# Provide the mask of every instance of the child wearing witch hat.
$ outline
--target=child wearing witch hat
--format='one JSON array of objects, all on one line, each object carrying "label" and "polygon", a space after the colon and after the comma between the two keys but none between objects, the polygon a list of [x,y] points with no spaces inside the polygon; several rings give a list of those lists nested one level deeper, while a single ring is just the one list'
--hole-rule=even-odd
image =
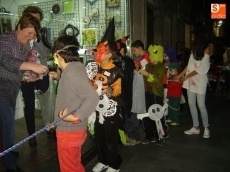
[{"label": "child wearing witch hat", "polygon": [[179,74],[181,69],[179,63],[176,63],[174,62],[169,64],[169,73],[167,85],[168,92],[167,90],[168,108],[168,115],[169,117],[167,121],[172,126],[177,126],[181,123],[179,121],[180,107],[180,102],[182,94],[182,83],[179,81],[173,79]]},{"label": "child wearing witch hat", "polygon": [[91,78],[91,82],[95,88],[96,88],[100,98],[99,104],[97,105],[96,110],[95,117],[95,122],[94,126],[96,143],[97,149],[98,163],[93,167],[92,172],[98,172],[102,171],[106,168],[108,172],[116,172],[120,171],[121,159],[118,149],[119,139],[119,132],[120,120],[119,109],[121,96],[121,73],[119,69],[114,65],[113,60],[116,56],[117,48],[114,35],[115,26],[114,23],[114,17],[110,23],[104,36],[99,44],[98,43],[96,54],[95,61],[98,65],[98,70],[95,77]]}]

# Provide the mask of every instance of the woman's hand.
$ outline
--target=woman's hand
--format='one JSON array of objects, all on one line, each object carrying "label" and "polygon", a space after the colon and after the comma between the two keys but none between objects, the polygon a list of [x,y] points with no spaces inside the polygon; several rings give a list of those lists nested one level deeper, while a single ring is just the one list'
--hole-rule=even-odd
[{"label": "woman's hand", "polygon": [[32,71],[38,74],[45,74],[48,69],[47,70],[47,66],[41,64],[31,63],[30,62],[30,67],[31,71]]},{"label": "woman's hand", "polygon": [[182,77],[179,75],[178,75],[174,77],[173,80],[174,81],[180,81]]},{"label": "woman's hand", "polygon": [[181,77],[179,81],[182,82],[183,82],[188,79],[186,76],[182,76],[184,77]]},{"label": "woman's hand", "polygon": [[173,81],[182,82],[184,82],[187,78],[183,76],[179,75],[177,77],[176,75],[173,79]]},{"label": "woman's hand", "polygon": [[[74,120],[74,116],[75,115],[71,114],[69,115],[64,118],[63,117],[63,121],[68,122],[73,122]],[[68,114],[68,111],[66,107],[64,110],[60,111],[58,115],[59,117],[60,118],[61,118],[67,114]]]}]

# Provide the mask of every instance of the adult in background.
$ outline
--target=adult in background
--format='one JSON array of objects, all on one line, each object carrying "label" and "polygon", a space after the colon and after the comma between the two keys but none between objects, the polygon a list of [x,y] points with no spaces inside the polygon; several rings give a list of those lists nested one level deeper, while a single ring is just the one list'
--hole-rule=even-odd
[{"label": "adult in background", "polygon": [[207,110],[205,104],[206,91],[207,87],[208,81],[207,73],[210,67],[210,50],[208,46],[208,43],[205,37],[204,27],[202,23],[197,23],[194,27],[192,34],[192,39],[193,43],[192,50],[187,67],[177,76],[174,80],[180,79],[183,83],[183,88],[187,89],[188,102],[193,121],[193,127],[183,133],[189,135],[196,134],[200,134],[197,105],[195,104],[197,103],[201,114],[204,130],[203,138],[210,138],[210,132],[208,128],[209,127]]},{"label": "adult in background", "polygon": [[230,44],[226,41],[225,40],[222,44],[222,47],[225,51],[223,55],[223,66],[222,64],[221,68],[224,72],[225,82],[226,86],[226,90],[228,94],[227,96],[229,96],[226,98],[230,99]]},{"label": "adult in background", "polygon": [[[1,129],[0,129],[2,137],[1,139],[3,146],[3,150],[10,148],[14,143],[14,123],[15,113],[16,99],[18,95],[20,89],[22,76],[22,71],[30,70],[38,74],[44,74],[47,70],[47,66],[40,64],[31,63],[26,61],[25,45],[31,40],[35,39],[37,34],[35,27],[40,30],[40,23],[38,19],[30,14],[24,14],[20,19],[16,27],[15,31],[5,33],[0,35],[0,43],[1,47],[0,50],[0,125]],[[18,172],[22,171],[17,165],[17,159],[15,155],[11,152],[4,155],[4,159],[6,170],[6,172]]]},{"label": "adult in background", "polygon": [[[42,79],[38,78],[33,82],[22,82],[21,89],[24,100],[25,107],[24,112],[28,134],[31,135],[35,133],[35,114],[34,116],[35,108],[35,89],[39,90],[44,93],[45,93],[49,86],[49,84],[48,69],[44,74]],[[32,40],[32,41],[25,46],[26,55],[31,51],[29,50],[34,49],[39,55],[38,57],[40,61],[40,63],[47,66],[47,57],[50,53],[50,49],[47,48],[42,41],[37,42]],[[40,21],[43,19],[43,15],[42,11],[39,7],[35,6],[28,6],[23,12],[23,14],[29,13],[35,17]],[[34,137],[29,140],[29,143],[30,147],[36,147],[37,145],[36,137]]]}]

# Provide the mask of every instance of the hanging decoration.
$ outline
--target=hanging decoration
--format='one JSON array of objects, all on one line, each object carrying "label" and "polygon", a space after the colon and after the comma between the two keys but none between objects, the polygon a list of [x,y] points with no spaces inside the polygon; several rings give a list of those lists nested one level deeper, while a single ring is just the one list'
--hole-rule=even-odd
[{"label": "hanging decoration", "polygon": [[91,6],[92,5],[93,5],[96,0],[87,0]]},{"label": "hanging decoration", "polygon": [[53,14],[58,15],[60,13],[61,9],[60,5],[58,4],[56,4],[52,6],[52,10]]},{"label": "hanging decoration", "polygon": [[83,45],[90,46],[96,46],[97,44],[97,29],[95,28],[88,28],[86,29],[82,29],[82,41]]},{"label": "hanging decoration", "polygon": [[63,0],[63,12],[66,13],[73,13],[74,11],[74,4],[73,0]]},{"label": "hanging decoration", "polygon": [[120,6],[120,0],[106,0],[106,7],[116,7]]},{"label": "hanging decoration", "polygon": [[97,8],[93,8],[91,12],[91,18],[95,20],[95,21],[99,20],[99,10]]}]

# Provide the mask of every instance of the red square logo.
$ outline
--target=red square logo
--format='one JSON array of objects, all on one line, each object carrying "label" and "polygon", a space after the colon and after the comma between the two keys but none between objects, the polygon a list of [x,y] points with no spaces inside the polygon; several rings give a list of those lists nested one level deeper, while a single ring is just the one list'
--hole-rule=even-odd
[{"label": "red square logo", "polygon": [[214,19],[226,19],[226,4],[211,4],[211,18]]}]

